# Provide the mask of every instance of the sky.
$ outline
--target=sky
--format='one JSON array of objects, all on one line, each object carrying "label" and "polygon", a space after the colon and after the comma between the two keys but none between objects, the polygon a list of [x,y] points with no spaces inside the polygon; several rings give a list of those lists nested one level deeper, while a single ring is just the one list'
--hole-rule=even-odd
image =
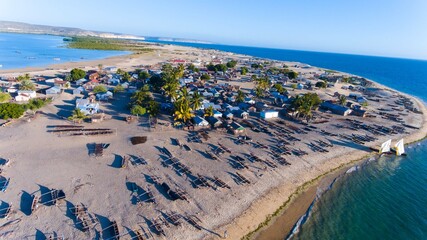
[{"label": "sky", "polygon": [[144,36],[156,36],[194,39],[223,44],[342,53],[422,59],[427,59],[427,0],[421,0],[262,0],[217,0],[213,1],[203,0],[123,0],[119,1],[97,0],[0,0],[0,20],[17,21],[36,24],[71,27],[76,27],[84,29],[132,34]]}]

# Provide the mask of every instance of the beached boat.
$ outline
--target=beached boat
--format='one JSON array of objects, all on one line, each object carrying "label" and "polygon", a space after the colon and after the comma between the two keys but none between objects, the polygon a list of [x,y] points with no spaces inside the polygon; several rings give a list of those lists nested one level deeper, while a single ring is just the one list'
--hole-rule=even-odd
[{"label": "beached boat", "polygon": [[391,139],[387,140],[386,142],[382,143],[381,147],[379,149],[374,147],[369,148],[374,151],[378,151],[380,155],[381,154],[385,154],[390,152],[391,150]]},{"label": "beached boat", "polygon": [[402,139],[398,141],[391,150],[396,153],[397,156],[406,156],[405,150],[404,147],[404,143],[403,139]]},{"label": "beached boat", "polygon": [[379,152],[380,154],[385,153],[386,153],[390,152],[391,148],[390,150],[391,144],[391,139],[388,140],[382,144],[380,149]]}]

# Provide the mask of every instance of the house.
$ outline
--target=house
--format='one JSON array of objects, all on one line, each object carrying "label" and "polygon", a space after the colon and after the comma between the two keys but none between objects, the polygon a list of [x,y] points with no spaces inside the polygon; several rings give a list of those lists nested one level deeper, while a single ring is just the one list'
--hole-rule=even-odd
[{"label": "house", "polygon": [[78,80],[74,83],[77,85],[83,85],[86,81],[87,83],[87,80],[83,78]]},{"label": "house", "polygon": [[95,73],[91,73],[88,78],[89,80],[93,82],[97,82],[99,81],[99,77],[100,77],[98,72],[93,72]]},{"label": "house", "polygon": [[117,67],[113,66],[108,66],[110,67],[105,67],[104,70],[107,71],[111,72],[115,72],[119,69]]},{"label": "house", "polygon": [[19,95],[15,96],[15,101],[19,102],[24,101],[28,101],[32,98],[27,94],[17,94]]},{"label": "house", "polygon": [[120,79],[118,78],[112,77],[114,78],[109,78],[107,81],[108,84],[111,85],[116,85],[120,84]]},{"label": "house", "polygon": [[260,117],[264,119],[268,119],[277,118],[279,114],[279,112],[275,110],[265,110],[261,112],[260,113]]},{"label": "house", "polygon": [[352,110],[346,107],[335,104],[329,101],[324,101],[320,106],[320,108],[330,111],[335,114],[342,115],[342,116],[346,116],[352,113]]},{"label": "house", "polygon": [[199,116],[195,116],[194,118],[193,116],[193,121],[195,125],[196,126],[200,127],[204,127],[209,126],[209,122],[204,119],[203,118]]},{"label": "house", "polygon": [[357,109],[353,109],[351,114],[356,116],[365,117],[366,117],[367,113],[366,110],[363,110],[359,108]]},{"label": "house", "polygon": [[83,94],[85,90],[82,86],[79,87],[73,90],[73,95]]},{"label": "house", "polygon": [[231,132],[232,130],[233,134],[240,134],[244,132],[245,130],[245,128],[238,123],[234,121],[229,125]]},{"label": "house", "polygon": [[266,109],[267,107],[268,109],[268,105],[262,102],[256,102],[255,106],[256,110],[260,112]]},{"label": "house", "polygon": [[226,119],[232,119],[233,118],[233,114],[231,112],[227,111],[225,113],[224,111],[223,117]]},{"label": "house", "polygon": [[249,115],[249,113],[240,109],[238,110],[234,110],[232,113],[235,115],[233,116],[237,116],[243,119],[247,119]]},{"label": "house", "polygon": [[358,97],[357,100],[358,103],[362,104],[367,103],[367,99],[363,97]]},{"label": "house", "polygon": [[54,85],[55,86],[60,88],[60,89],[64,88],[68,88],[69,87],[69,83],[68,82],[58,78],[56,80],[55,78]]},{"label": "house", "polygon": [[45,91],[46,95],[56,95],[61,93],[61,88],[57,86],[54,86],[50,88]]},{"label": "house", "polygon": [[112,98],[113,97],[113,93],[109,91],[108,91],[104,93],[100,93],[96,94],[97,99],[99,100],[106,101]]},{"label": "house", "polygon": [[76,99],[76,107],[78,110],[79,108],[81,112],[87,115],[98,113],[99,109],[99,103],[96,102],[90,99]]},{"label": "house", "polygon": [[254,103],[255,105],[255,100],[251,99],[253,98],[246,97],[244,100],[245,103],[253,105]]},{"label": "house", "polygon": [[210,116],[206,118],[206,119],[212,127],[220,127],[222,125],[222,121],[217,118],[213,116]]},{"label": "house", "polygon": [[19,95],[27,95],[31,98],[35,98],[37,96],[36,91],[28,90],[18,90],[17,93]]},{"label": "house", "polygon": [[216,110],[214,110],[213,115],[213,117],[217,118],[222,117],[222,113]]}]

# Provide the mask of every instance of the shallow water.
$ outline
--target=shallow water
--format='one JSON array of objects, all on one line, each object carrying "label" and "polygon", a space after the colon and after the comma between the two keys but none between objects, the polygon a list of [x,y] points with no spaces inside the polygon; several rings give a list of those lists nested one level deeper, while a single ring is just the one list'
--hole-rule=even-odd
[{"label": "shallow water", "polygon": [[0,69],[11,69],[29,67],[38,67],[47,66],[51,64],[61,63],[73,61],[83,61],[101,59],[114,56],[127,54],[129,52],[123,51],[111,51],[97,50],[75,49],[66,48],[63,41],[63,37],[47,35],[1,33],[0,33]]},{"label": "shallow water", "polygon": [[312,210],[309,220],[303,225],[300,230],[292,239],[427,239],[427,163],[426,159],[427,153],[427,141],[419,145],[417,144],[408,149],[408,157],[387,156],[370,162],[361,168],[345,175],[336,182],[335,186],[321,197]]}]

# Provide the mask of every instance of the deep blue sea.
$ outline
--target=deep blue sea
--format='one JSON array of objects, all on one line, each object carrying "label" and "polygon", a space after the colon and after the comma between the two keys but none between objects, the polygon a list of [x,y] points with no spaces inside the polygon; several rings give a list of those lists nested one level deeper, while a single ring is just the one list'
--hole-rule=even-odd
[{"label": "deep blue sea", "polygon": [[[427,239],[427,141],[411,145],[407,150],[408,157],[385,157],[377,161],[372,161],[356,171],[346,174],[335,182],[329,190],[313,206],[308,219],[291,239],[301,239],[306,240],[317,239],[321,240],[338,239],[348,240],[389,239],[398,240]],[[206,44],[181,43],[172,44],[221,50],[263,58],[290,61],[296,61],[320,67],[337,70],[362,76],[398,90],[417,96],[426,102],[427,98],[427,61],[341,54],[274,49]],[[171,42],[158,42],[168,44]]]},{"label": "deep blue sea", "polygon": [[0,33],[0,69],[11,69],[27,67],[38,67],[47,66],[51,64],[75,61],[95,60],[113,56],[127,54],[127,52],[121,51],[88,50],[80,49],[69,49],[64,46],[63,37],[47,35],[19,34],[6,33]]}]

